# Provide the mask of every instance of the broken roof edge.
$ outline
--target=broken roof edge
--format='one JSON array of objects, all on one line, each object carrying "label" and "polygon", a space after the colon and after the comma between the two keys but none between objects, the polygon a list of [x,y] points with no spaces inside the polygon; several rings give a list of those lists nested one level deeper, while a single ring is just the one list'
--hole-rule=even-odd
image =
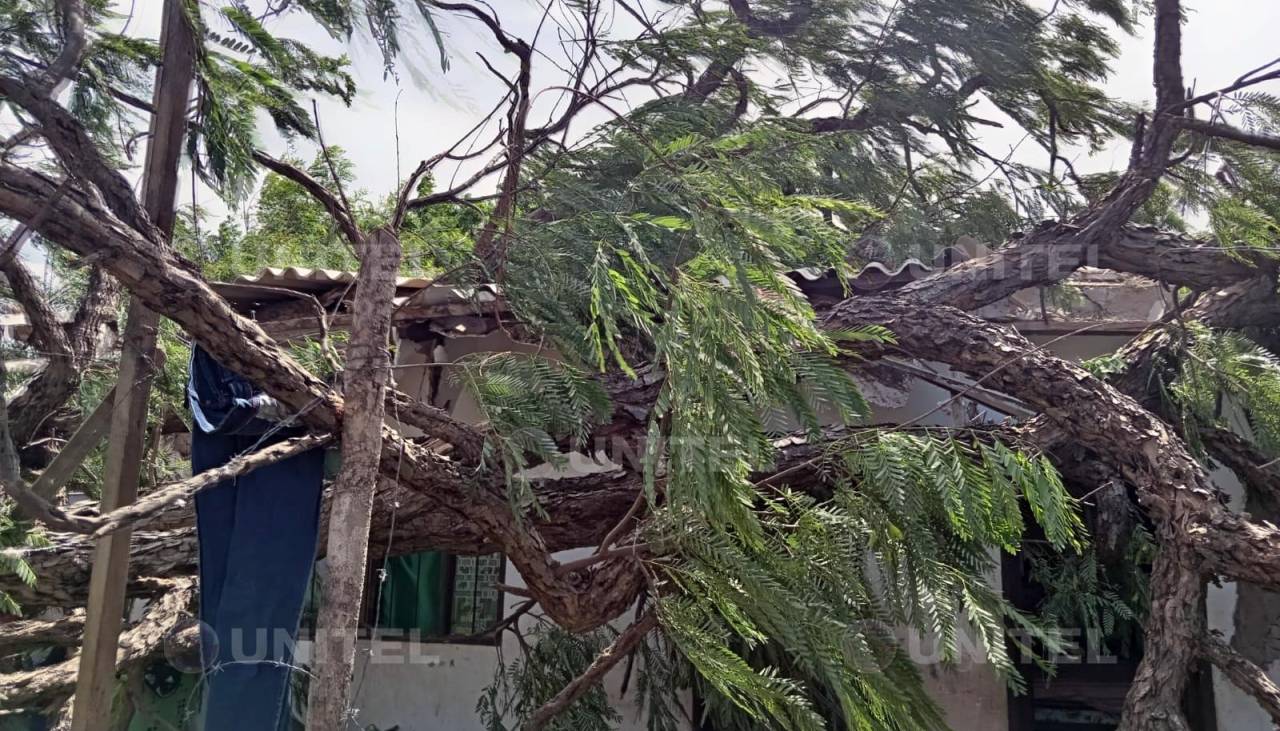
[{"label": "broken roof edge", "polygon": [[[340,286],[355,284],[356,273],[352,271],[289,266],[285,267],[265,267],[253,274],[241,275],[231,280],[211,283],[215,291],[234,302],[248,305],[293,299],[292,293],[313,294],[327,293]],[[872,292],[903,285],[968,259],[969,255],[963,249],[948,246],[928,262],[910,257],[895,267],[880,261],[866,262],[848,281],[849,288],[857,292]],[[397,277],[397,294],[404,297],[428,288],[432,293],[417,296],[417,303],[427,305],[472,302],[478,295],[483,299],[499,294],[497,284],[466,286],[434,284],[435,278],[415,277]],[[841,290],[835,268],[806,267],[787,272],[808,295],[811,288]]]},{"label": "broken roof edge", "polygon": [[[265,267],[255,273],[212,284],[213,288],[236,305],[237,309],[259,320],[272,333],[294,337],[316,329],[315,301],[331,311],[336,303],[345,299],[355,281],[356,272],[307,267]],[[1042,322],[1045,328],[1076,322],[1117,321],[1127,333],[1140,323],[1156,321],[1163,311],[1157,282],[1085,266],[1066,281],[1084,288],[1084,300],[1090,307],[1041,310],[1043,300],[1035,291],[1021,292],[977,313],[995,322]],[[894,290],[970,259],[972,254],[959,246],[948,246],[927,262],[911,257],[894,266],[876,260],[863,264],[843,282],[834,268],[807,267],[786,273],[815,305],[858,294],[872,294]],[[499,314],[507,309],[496,284],[466,285],[436,284],[435,279],[418,276],[397,278],[396,321],[402,325],[439,318]],[[344,314],[335,314],[330,324],[342,328]]]}]

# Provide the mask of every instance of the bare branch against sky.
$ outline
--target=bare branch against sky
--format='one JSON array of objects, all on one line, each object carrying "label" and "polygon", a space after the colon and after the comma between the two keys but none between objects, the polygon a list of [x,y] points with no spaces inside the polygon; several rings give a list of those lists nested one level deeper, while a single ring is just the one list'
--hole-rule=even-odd
[{"label": "bare branch against sky", "polygon": [[[399,78],[385,76],[381,56],[371,40],[357,36],[346,48],[301,18],[286,16],[273,21],[281,34],[295,37],[323,52],[349,54],[360,93],[349,108],[332,98],[317,98],[328,144],[344,148],[353,164],[357,187],[381,196],[396,189],[396,117],[398,112],[401,169],[411,170],[416,162],[440,152],[441,146],[464,135],[504,92],[502,82],[490,73],[472,51],[493,47],[488,57],[513,68],[514,58],[504,57],[489,32],[478,23],[461,16],[442,13],[439,21],[449,47],[450,69],[442,73],[436,44],[424,26],[404,44],[411,50],[402,57]],[[1191,17],[1184,33],[1184,66],[1198,75],[1186,82],[1201,91],[1228,85],[1243,70],[1275,58],[1274,29],[1280,25],[1280,4],[1273,0],[1191,0],[1185,3]],[[1147,18],[1138,36],[1119,36],[1122,52],[1107,87],[1113,96],[1132,102],[1150,102],[1151,24]],[[510,0],[503,4],[503,26],[514,36],[532,38],[545,12],[540,0]],[[1119,141],[1091,161],[1082,151],[1072,157],[1082,173],[1121,168],[1129,150],[1128,140]],[[560,85],[565,77],[547,57],[535,58],[533,87],[543,89]],[[160,14],[147,3],[137,3],[129,31],[155,36]],[[264,123],[261,128],[263,149],[279,156],[289,145]],[[993,149],[1014,147],[1021,135],[984,128]],[[580,132],[606,119],[608,113],[598,109],[583,113],[574,128]],[[554,55],[556,18],[547,18],[539,46]],[[200,204],[218,212],[223,207],[211,191],[198,194]],[[551,110],[557,95],[547,92],[535,99],[535,109]],[[621,15],[614,22],[614,32],[623,35],[634,21]],[[299,146],[295,154],[308,160],[315,150]],[[401,95],[397,111],[396,93],[407,87],[415,93]],[[441,169],[436,176],[448,175],[450,171]],[[182,203],[190,203],[188,190]]]}]

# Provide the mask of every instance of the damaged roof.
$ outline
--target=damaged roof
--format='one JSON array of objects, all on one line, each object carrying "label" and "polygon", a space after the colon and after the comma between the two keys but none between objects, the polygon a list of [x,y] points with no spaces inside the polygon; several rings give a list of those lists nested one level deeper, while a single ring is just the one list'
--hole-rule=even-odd
[{"label": "damaged roof", "polygon": [[[331,293],[340,294],[355,283],[356,272],[318,268],[294,267],[265,267],[255,274],[241,275],[229,281],[212,283],[213,288],[224,297],[241,307],[263,306],[270,303],[296,299],[295,293],[303,293],[318,296]],[[968,259],[969,255],[957,247],[948,247],[928,263],[913,257],[896,266],[877,261],[864,264],[848,282],[849,289],[856,293],[872,293],[896,288]],[[433,279],[424,277],[399,277],[397,281],[397,298],[406,298],[426,288],[432,290],[415,298],[418,304],[442,304],[448,302],[471,302],[478,294],[482,301],[496,299],[497,289],[495,285],[483,285],[479,288],[432,284]],[[843,289],[833,270],[811,267],[794,270],[788,273],[808,296],[825,295],[842,296]]]},{"label": "damaged roof", "polygon": [[[1068,296],[1045,298],[1039,288],[1030,288],[978,313],[993,321],[1012,323],[1022,330],[1054,330],[1082,321],[1115,323],[1111,329],[1119,333],[1138,332],[1165,312],[1164,295],[1158,284],[1146,279],[1085,267],[1066,281],[1071,286]],[[212,282],[213,289],[233,303],[242,313],[255,317],[274,334],[300,335],[315,328],[316,301],[333,315],[332,326],[343,327],[342,303],[349,297],[356,278],[355,272],[307,267],[266,267],[254,274],[240,276],[228,282]],[[912,257],[895,266],[877,260],[862,265],[851,278],[842,283],[833,268],[802,268],[787,273],[816,305],[829,303],[853,294],[871,294],[893,290],[972,258],[964,248],[950,245],[928,262]],[[494,312],[503,308],[497,285],[465,286],[438,284],[428,277],[401,277],[397,279],[396,320],[402,323]]]}]

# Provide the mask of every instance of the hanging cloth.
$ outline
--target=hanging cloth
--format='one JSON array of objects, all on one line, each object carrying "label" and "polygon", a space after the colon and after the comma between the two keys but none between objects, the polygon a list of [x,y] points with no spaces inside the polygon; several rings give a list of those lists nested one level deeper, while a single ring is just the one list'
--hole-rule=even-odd
[{"label": "hanging cloth", "polygon": [[[202,650],[205,673],[204,731],[279,731],[286,728],[288,689],[298,624],[315,557],[324,471],[324,450],[315,449],[223,482],[196,495],[200,592],[200,620],[206,625]],[[301,430],[285,428],[270,417],[279,417],[275,402],[242,377],[223,367],[199,346],[193,346],[187,400],[193,416],[191,459],[193,475],[222,465],[237,456],[299,434]]]}]

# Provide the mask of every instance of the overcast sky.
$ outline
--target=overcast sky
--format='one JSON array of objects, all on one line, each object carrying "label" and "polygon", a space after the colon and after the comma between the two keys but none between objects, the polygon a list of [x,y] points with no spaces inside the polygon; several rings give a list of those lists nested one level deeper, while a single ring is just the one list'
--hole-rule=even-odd
[{"label": "overcast sky", "polygon": [[[479,50],[505,72],[514,66],[476,21],[447,14],[439,18],[452,68],[441,72],[437,47],[423,29],[407,40],[398,78],[384,76],[380,55],[370,39],[359,36],[344,47],[297,15],[276,21],[272,27],[278,33],[303,40],[319,51],[351,55],[359,93],[350,108],[333,99],[318,98],[321,122],[326,143],[343,147],[354,163],[359,187],[381,196],[395,186],[397,157],[396,124],[398,119],[400,169],[407,173],[421,160],[444,149],[484,116],[504,91],[500,81],[486,71],[474,54]],[[1222,87],[1244,72],[1277,57],[1276,29],[1280,27],[1280,0],[1185,0],[1191,19],[1184,32],[1184,70],[1187,81],[1202,90]],[[1151,32],[1148,24],[1139,36],[1120,38],[1124,49],[1108,87],[1111,95],[1134,102],[1150,101]],[[530,39],[543,14],[541,0],[502,0],[493,4],[501,9],[503,25],[516,35]],[[160,0],[135,0],[131,31],[154,35],[159,28]],[[1082,171],[1117,168],[1125,163],[1128,145],[1121,144],[1092,160],[1077,160]],[[546,58],[535,62],[534,87],[544,88],[562,83],[563,76]],[[264,123],[259,143],[277,156],[290,147]],[[555,57],[557,24],[554,17],[543,26],[538,46]],[[545,112],[559,97],[553,90],[537,95],[538,106]],[[993,145],[1009,145],[1021,135],[992,132]],[[628,33],[632,29],[626,17],[615,20],[615,33]],[[309,160],[315,148],[303,144],[294,153]],[[596,111],[579,130],[604,119],[603,112]],[[199,193],[202,206],[216,205],[210,192]],[[442,169],[436,178],[448,178],[450,170]]]}]

